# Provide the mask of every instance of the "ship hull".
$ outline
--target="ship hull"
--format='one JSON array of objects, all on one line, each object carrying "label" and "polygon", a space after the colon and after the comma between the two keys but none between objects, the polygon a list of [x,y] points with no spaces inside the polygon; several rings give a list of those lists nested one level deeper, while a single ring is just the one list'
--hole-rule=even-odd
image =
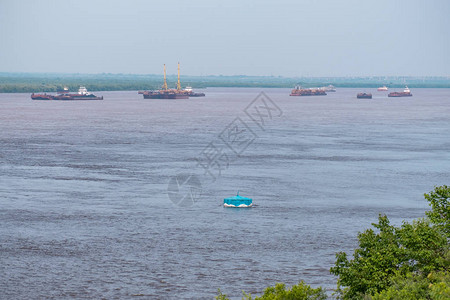
[{"label": "ship hull", "polygon": [[148,94],[143,94],[144,99],[189,99],[189,95],[184,94],[170,93],[146,93]]},{"label": "ship hull", "polygon": [[31,96],[32,100],[52,100],[51,96],[45,95],[33,95]]},{"label": "ship hull", "polygon": [[59,95],[57,96],[53,96],[53,99],[51,100],[69,101],[78,100],[103,100],[103,96],[99,97],[95,96],[83,96],[63,95]]},{"label": "ship hull", "polygon": [[193,93],[195,92],[191,93],[190,92],[189,97],[204,97],[205,95],[205,93]]},{"label": "ship hull", "polygon": [[290,96],[324,96],[327,94],[290,94]]},{"label": "ship hull", "polygon": [[357,94],[357,98],[360,99],[372,99],[372,94],[360,93],[361,94]]},{"label": "ship hull", "polygon": [[34,94],[34,92],[31,96],[32,100],[60,100],[64,101],[81,100],[103,100],[103,96],[98,97],[94,95],[89,93],[83,94],[80,93],[76,94],[72,94],[66,93],[54,95],[48,94]]},{"label": "ship hull", "polygon": [[410,93],[392,93],[388,94],[388,97],[410,97],[413,95]]},{"label": "ship hull", "polygon": [[57,96],[53,98],[53,100],[68,101],[73,101],[90,100],[103,100],[103,96],[99,97],[65,97]]},{"label": "ship hull", "polygon": [[289,95],[292,96],[326,96],[327,94],[323,91],[319,92],[299,92],[301,93],[295,92],[293,92]]},{"label": "ship hull", "polygon": [[236,205],[224,203],[224,207],[233,208],[248,208],[252,207],[252,204],[246,205],[247,204],[242,204]]}]

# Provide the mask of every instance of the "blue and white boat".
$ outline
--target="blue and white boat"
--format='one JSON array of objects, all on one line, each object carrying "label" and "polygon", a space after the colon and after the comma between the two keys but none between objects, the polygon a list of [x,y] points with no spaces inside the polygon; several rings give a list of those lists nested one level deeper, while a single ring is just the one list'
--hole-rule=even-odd
[{"label": "blue and white boat", "polygon": [[243,208],[252,206],[252,199],[250,198],[240,196],[238,191],[237,195],[232,197],[226,198],[224,200],[224,207],[241,207]]}]

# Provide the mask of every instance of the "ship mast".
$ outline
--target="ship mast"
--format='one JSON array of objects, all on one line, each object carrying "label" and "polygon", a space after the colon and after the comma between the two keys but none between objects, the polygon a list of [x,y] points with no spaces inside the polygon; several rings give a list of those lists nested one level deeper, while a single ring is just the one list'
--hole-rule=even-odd
[{"label": "ship mast", "polygon": [[164,82],[163,89],[166,90],[168,89],[166,79],[166,67],[164,63]]},{"label": "ship mast", "polygon": [[179,91],[181,90],[180,77],[180,64],[178,61],[178,75],[177,90]]}]

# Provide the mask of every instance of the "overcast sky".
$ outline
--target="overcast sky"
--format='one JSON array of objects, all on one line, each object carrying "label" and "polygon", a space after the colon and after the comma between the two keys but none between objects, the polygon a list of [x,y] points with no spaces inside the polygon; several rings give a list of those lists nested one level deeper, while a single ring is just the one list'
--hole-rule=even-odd
[{"label": "overcast sky", "polygon": [[0,0],[0,72],[128,73],[149,74],[162,74],[162,66],[165,62],[169,73],[176,73],[176,63],[181,61],[182,73],[192,75],[230,75],[333,76],[391,75],[450,75],[450,0],[404,1],[386,0],[366,1],[304,0],[249,1],[241,0],[192,0],[186,1],[104,0]]}]

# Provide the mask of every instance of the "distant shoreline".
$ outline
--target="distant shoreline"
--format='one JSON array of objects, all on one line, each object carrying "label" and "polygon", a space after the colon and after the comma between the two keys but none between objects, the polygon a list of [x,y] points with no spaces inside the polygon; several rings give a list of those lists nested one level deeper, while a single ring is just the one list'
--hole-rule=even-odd
[{"label": "distant shoreline", "polygon": [[[292,77],[270,76],[247,76],[243,75],[227,76],[214,75],[204,76],[197,76],[181,75],[182,86],[191,86],[195,89],[212,87],[275,88],[292,88],[296,85],[301,85],[306,88],[333,85],[337,88],[375,88],[385,85],[391,88],[403,88],[406,84],[411,88],[450,88],[450,76],[434,76],[424,77],[402,76],[345,77]],[[162,84],[162,75],[116,74],[74,74],[52,73],[0,73],[0,93],[22,93],[45,92],[55,92],[65,86],[72,91],[76,91],[80,85],[86,86],[89,91],[132,91],[158,89]],[[167,77],[169,86],[175,87],[177,78],[175,74]]]}]

